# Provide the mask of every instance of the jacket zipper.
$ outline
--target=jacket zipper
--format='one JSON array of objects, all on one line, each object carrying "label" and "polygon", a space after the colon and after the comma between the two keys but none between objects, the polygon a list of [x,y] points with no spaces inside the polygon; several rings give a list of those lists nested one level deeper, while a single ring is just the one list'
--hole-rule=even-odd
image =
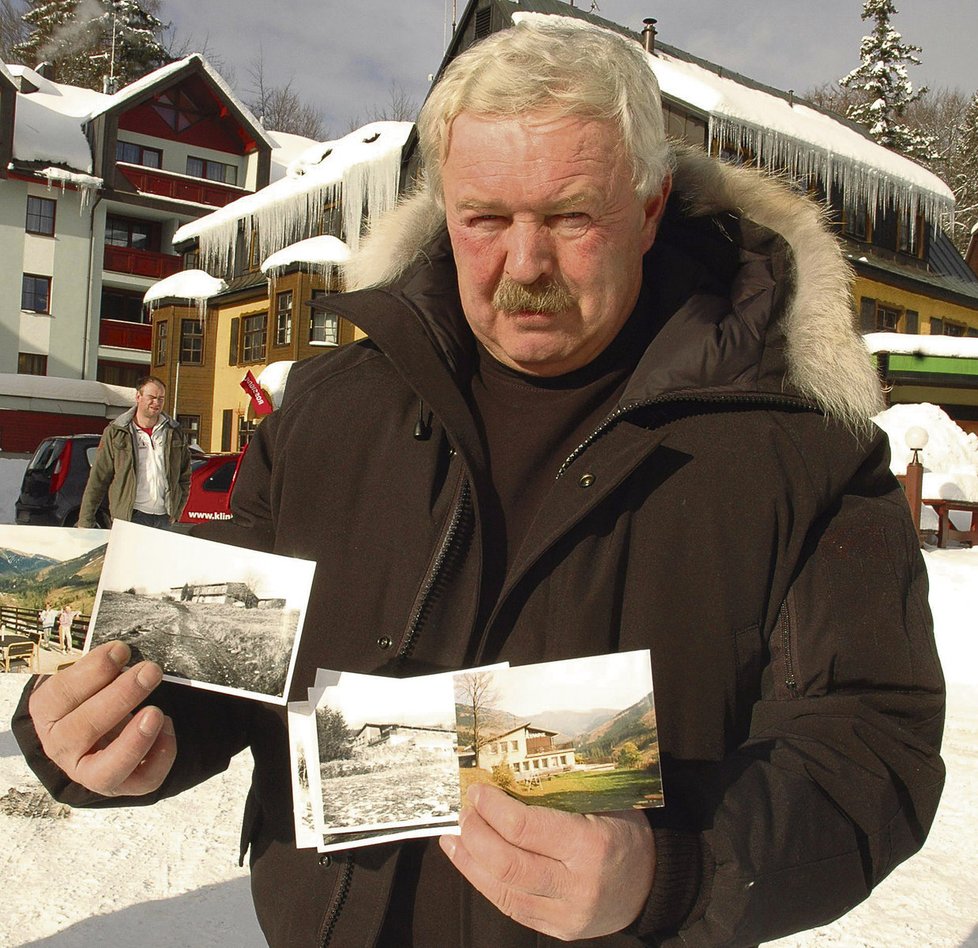
[{"label": "jacket zipper", "polygon": [[340,876],[329,909],[324,917],[320,930],[319,944],[321,948],[328,946],[332,938],[337,920],[351,888],[354,865],[352,858],[348,854],[346,860],[342,867]]},{"label": "jacket zipper", "polygon": [[782,603],[779,613],[779,619],[781,642],[785,665],[785,685],[792,694],[797,694],[797,680],[795,674],[792,646],[791,623],[787,600]]},{"label": "jacket zipper", "polygon": [[412,615],[398,653],[398,659],[407,658],[413,649],[440,588],[440,581],[452,559],[463,532],[462,528],[467,521],[470,508],[471,490],[469,482],[463,473],[462,482],[457,499],[434,562],[422,587],[417,606]]},{"label": "jacket zipper", "polygon": [[579,445],[571,453],[563,463],[558,471],[555,479],[559,479],[573,462],[592,444],[625,415],[636,410],[644,408],[684,402],[691,403],[700,402],[704,404],[716,403],[731,404],[750,404],[798,408],[806,403],[797,400],[763,395],[714,395],[709,397],[700,395],[667,395],[632,403],[624,407],[617,408]]}]

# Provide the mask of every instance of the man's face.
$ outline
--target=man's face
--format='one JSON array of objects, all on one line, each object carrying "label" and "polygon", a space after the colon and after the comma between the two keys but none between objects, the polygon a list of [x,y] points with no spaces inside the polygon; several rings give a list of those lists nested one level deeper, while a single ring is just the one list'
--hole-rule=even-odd
[{"label": "man's face", "polygon": [[451,126],[449,146],[442,173],[447,222],[457,268],[463,310],[474,335],[498,361],[528,374],[556,377],[588,364],[613,340],[633,310],[641,286],[641,258],[652,245],[670,185],[644,203],[635,194],[628,162],[619,150],[619,135],[612,122],[542,115],[520,120],[460,113]]},{"label": "man's face", "polygon": [[155,382],[147,382],[137,393],[136,400],[137,416],[139,420],[155,423],[158,419],[163,409],[165,396],[165,387]]}]

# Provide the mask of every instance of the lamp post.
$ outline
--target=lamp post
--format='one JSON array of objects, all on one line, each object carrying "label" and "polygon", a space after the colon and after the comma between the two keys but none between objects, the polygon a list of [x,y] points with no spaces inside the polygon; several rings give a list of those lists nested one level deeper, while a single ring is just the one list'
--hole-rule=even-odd
[{"label": "lamp post", "polygon": [[905,490],[914,527],[919,537],[922,493],[922,486],[923,466],[919,458],[919,453],[926,445],[929,439],[927,431],[923,427],[915,426],[908,429],[905,434],[905,442],[912,452],[912,457],[906,468]]}]

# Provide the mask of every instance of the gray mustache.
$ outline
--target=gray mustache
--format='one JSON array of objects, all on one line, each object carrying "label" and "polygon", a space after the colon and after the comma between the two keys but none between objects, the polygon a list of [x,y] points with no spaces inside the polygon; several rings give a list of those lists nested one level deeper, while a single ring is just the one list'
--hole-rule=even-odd
[{"label": "gray mustache", "polygon": [[495,309],[504,312],[516,312],[525,311],[547,313],[557,313],[571,308],[576,302],[572,294],[562,285],[552,281],[547,283],[525,286],[504,276],[498,284],[493,296],[492,304]]}]

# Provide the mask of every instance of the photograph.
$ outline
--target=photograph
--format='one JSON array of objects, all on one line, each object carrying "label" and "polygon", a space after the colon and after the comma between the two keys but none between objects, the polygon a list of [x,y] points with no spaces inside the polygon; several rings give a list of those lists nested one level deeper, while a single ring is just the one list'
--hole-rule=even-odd
[{"label": "photograph", "polygon": [[455,743],[456,731],[452,677],[448,674],[401,679],[337,672],[332,683],[325,684],[315,704],[314,723],[319,763],[318,772],[309,773],[313,799],[321,801],[315,828],[324,835],[415,830],[420,836],[441,832],[443,825],[456,823],[460,804],[459,781]]},{"label": "photograph", "polygon": [[631,652],[493,670],[476,670],[455,675],[455,695],[462,794],[474,783],[491,783],[527,803],[583,813],[663,806],[663,799],[649,651]]},{"label": "photograph", "polygon": [[0,528],[0,634],[6,642],[19,638],[40,648],[69,653],[85,639],[93,609],[109,536],[106,530],[2,524]]},{"label": "photograph", "polygon": [[315,562],[245,549],[116,520],[112,528],[85,647],[86,651],[108,640],[123,640],[132,650],[131,664],[149,658],[164,668],[164,679],[285,705],[315,566]]}]

